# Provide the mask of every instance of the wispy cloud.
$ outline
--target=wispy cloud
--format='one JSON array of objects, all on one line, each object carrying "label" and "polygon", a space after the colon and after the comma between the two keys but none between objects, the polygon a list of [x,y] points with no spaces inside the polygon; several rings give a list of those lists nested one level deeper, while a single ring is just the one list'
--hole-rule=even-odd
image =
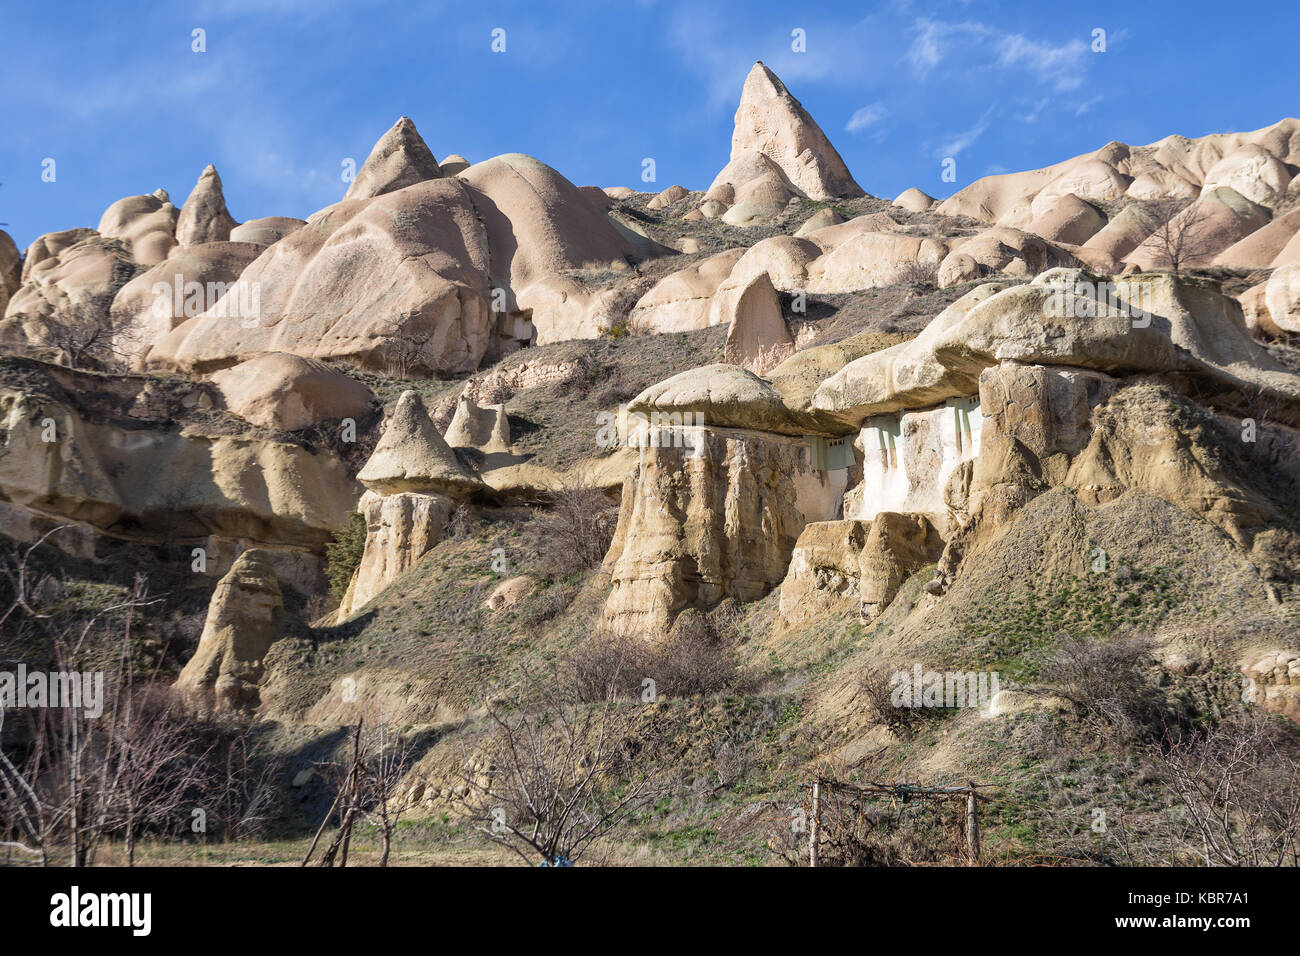
[{"label": "wispy cloud", "polygon": [[882,102],[877,101],[862,107],[855,111],[847,122],[845,127],[846,131],[853,133],[859,133],[879,124],[888,116],[888,110]]},{"label": "wispy cloud", "polygon": [[904,57],[916,75],[925,79],[939,67],[947,64],[964,69],[976,68],[980,65],[1025,72],[1058,91],[1069,91],[1081,85],[1088,66],[1089,42],[1079,36],[1057,43],[1012,32],[979,21],[947,21],[919,18],[911,25],[913,39]]},{"label": "wispy cloud", "polygon": [[1090,55],[1089,45],[1082,39],[1075,39],[1059,45],[1031,39],[1019,34],[1012,34],[996,42],[999,48],[998,65],[1008,68],[1022,66],[1042,80],[1050,82],[1057,91],[1069,91],[1077,88],[1082,84],[1086,58]]},{"label": "wispy cloud", "polygon": [[989,107],[972,127],[952,135],[935,150],[935,156],[942,159],[950,157],[954,158],[977,142],[988,128],[995,110],[996,104]]}]

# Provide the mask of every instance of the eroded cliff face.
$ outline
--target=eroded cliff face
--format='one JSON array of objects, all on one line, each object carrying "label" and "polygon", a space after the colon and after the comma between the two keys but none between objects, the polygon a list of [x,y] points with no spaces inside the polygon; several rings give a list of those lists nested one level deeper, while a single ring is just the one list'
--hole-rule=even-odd
[{"label": "eroded cliff face", "polygon": [[784,577],[794,544],[805,524],[838,516],[845,475],[812,471],[809,448],[801,439],[741,429],[698,426],[679,430],[688,437],[674,448],[670,439],[642,449],[640,460],[624,484],[618,529],[603,567],[611,576],[611,593],[605,605],[604,623],[612,629],[657,639],[680,610],[694,604],[709,605],[730,596],[748,602],[762,597]]},{"label": "eroded cliff face", "polygon": [[413,565],[443,538],[449,518],[457,503],[444,495],[407,492],[381,496],[373,492],[366,492],[357,508],[366,520],[367,534],[362,558],[336,614],[336,620],[344,620],[361,608]]},{"label": "eroded cliff face", "polygon": [[132,421],[90,417],[54,399],[6,388],[0,391],[0,491],[6,532],[24,541],[45,523],[71,523],[80,529],[83,545],[93,553],[97,536],[147,542],[192,541],[199,546],[212,537],[277,548],[317,552],[335,531],[345,526],[359,490],[342,461],[327,452],[313,452],[299,445],[253,437],[202,434],[164,421]]},{"label": "eroded cliff face", "polygon": [[212,597],[198,648],[177,679],[175,688],[189,707],[203,713],[252,713],[261,703],[259,690],[264,671],[264,658],[278,636],[283,614],[281,590],[269,557],[265,552],[255,549],[243,552],[217,586]]}]

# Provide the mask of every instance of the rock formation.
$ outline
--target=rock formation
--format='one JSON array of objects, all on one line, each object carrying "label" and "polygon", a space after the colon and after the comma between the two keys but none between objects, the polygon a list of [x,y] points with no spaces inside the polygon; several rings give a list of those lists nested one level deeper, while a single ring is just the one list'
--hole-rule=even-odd
[{"label": "rock formation", "polygon": [[367,533],[363,556],[337,612],[338,619],[345,619],[379,593],[442,539],[448,519],[458,504],[486,487],[460,461],[453,450],[437,432],[418,393],[409,390],[401,395],[369,460],[357,477],[368,488],[357,509],[366,519]]},{"label": "rock formation", "polygon": [[203,243],[228,241],[237,222],[227,210],[220,177],[213,165],[209,164],[204,170],[181,210],[176,225],[176,240],[182,246],[191,246]]},{"label": "rock formation", "polygon": [[221,392],[228,409],[252,424],[282,431],[292,431],[310,427],[327,420],[347,418],[358,419],[367,414],[375,397],[365,385],[317,361],[281,353],[268,353],[212,375],[212,381]]},{"label": "rock formation", "polygon": [[368,199],[444,175],[432,153],[409,118],[402,116],[377,142],[344,196],[345,200]]},{"label": "rock formation", "polygon": [[735,119],[730,160],[734,163],[745,152],[756,152],[773,161],[793,184],[812,199],[849,198],[863,195],[863,191],[853,179],[838,153],[812,118],[770,69],[760,61],[755,63],[745,82]]},{"label": "rock formation", "polygon": [[277,639],[283,612],[281,588],[266,553],[254,549],[244,552],[218,584],[212,596],[197,650],[177,679],[175,688],[190,707],[202,713],[253,713],[261,703],[259,689],[264,671],[264,660],[273,642]]}]

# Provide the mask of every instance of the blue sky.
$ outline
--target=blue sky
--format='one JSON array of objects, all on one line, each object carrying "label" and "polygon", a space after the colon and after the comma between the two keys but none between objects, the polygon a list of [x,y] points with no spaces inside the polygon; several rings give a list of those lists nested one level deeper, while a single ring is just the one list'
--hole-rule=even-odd
[{"label": "blue sky", "polygon": [[[1219,3],[886,2],[798,4],[765,0],[572,0],[568,2],[386,2],[382,0],[207,0],[193,3],[15,2],[7,2],[0,44],[4,135],[0,139],[0,222],[22,247],[44,232],[95,224],[116,198],[165,187],[179,206],[208,162],[218,165],[231,213],[240,220],[272,215],[304,216],[342,197],[342,160],[362,162],[376,139],[402,114],[411,116],[437,158],[456,151],[475,161],[508,151],[534,154],[578,184],[705,188],[728,159],[732,118],[744,78],[755,58],[767,62],[818,121],[867,192],[891,197],[911,185],[941,197],[987,173],[1043,166],[1117,140],[1143,145],[1174,132],[1189,136],[1257,128],[1300,113],[1293,46],[1300,29],[1300,7],[1270,0],[1251,4],[1248,17],[1234,17]],[[940,182],[942,157],[957,158],[957,185]],[[656,159],[657,184],[639,183],[644,157]],[[56,160],[56,182],[41,182],[45,158]],[[206,31],[206,53],[191,51],[194,29]],[[495,28],[505,29],[506,52],[490,50]],[[1090,49],[1097,28],[1106,30],[1106,52]],[[796,28],[806,35],[806,52],[791,50]]]}]

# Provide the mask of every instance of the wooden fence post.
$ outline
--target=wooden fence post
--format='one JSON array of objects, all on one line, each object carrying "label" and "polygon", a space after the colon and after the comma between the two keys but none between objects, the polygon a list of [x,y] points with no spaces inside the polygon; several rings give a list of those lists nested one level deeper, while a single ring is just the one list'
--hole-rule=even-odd
[{"label": "wooden fence post", "polygon": [[966,833],[970,866],[978,865],[980,857],[980,840],[978,816],[978,796],[972,781],[967,798]]},{"label": "wooden fence post", "polygon": [[813,782],[812,811],[810,826],[809,846],[810,862],[810,867],[817,867],[819,827],[820,793],[820,780]]}]

